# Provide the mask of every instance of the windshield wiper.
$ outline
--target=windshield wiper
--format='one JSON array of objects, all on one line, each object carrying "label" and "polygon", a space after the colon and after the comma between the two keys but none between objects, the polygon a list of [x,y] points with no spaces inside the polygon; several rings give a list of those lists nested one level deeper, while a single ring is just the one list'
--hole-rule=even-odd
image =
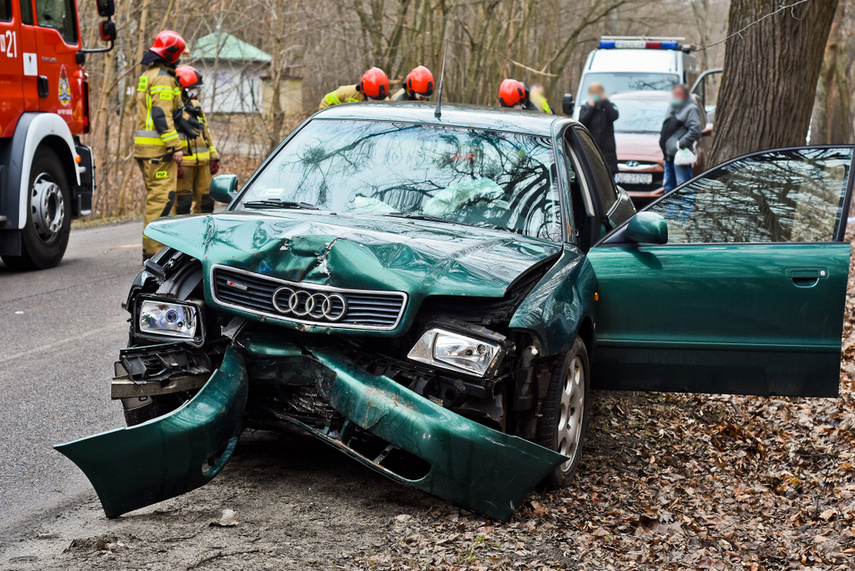
[{"label": "windshield wiper", "polygon": [[416,220],[446,223],[447,224],[455,224],[472,227],[485,228],[521,234],[522,232],[508,228],[487,224],[480,224],[463,222],[446,219],[430,215],[412,213],[393,212],[386,214],[386,216]]},{"label": "windshield wiper", "polygon": [[277,199],[266,199],[262,200],[255,200],[244,202],[243,206],[250,208],[277,208],[296,209],[319,210],[317,206],[306,202],[284,201]]},{"label": "windshield wiper", "polygon": [[386,214],[387,216],[417,220],[421,220],[426,221],[447,223],[452,224],[457,224],[458,222],[453,221],[439,217],[423,214],[410,213],[396,212],[393,212]]}]

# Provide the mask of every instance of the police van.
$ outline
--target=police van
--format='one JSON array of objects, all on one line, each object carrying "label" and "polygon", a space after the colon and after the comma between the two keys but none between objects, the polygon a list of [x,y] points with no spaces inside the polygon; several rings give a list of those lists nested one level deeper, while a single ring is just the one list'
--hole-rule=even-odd
[{"label": "police van", "polygon": [[683,38],[647,38],[603,36],[598,47],[589,54],[581,76],[577,94],[574,117],[578,118],[579,107],[587,98],[588,89],[593,82],[603,84],[607,95],[623,92],[648,91],[670,91],[674,85],[681,83],[693,86],[700,75],[700,68],[696,58],[682,44]]}]

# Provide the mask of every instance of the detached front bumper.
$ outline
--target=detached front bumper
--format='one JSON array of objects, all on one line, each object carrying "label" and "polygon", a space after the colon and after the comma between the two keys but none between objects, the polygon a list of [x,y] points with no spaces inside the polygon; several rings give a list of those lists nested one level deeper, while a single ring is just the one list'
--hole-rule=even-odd
[{"label": "detached front bumper", "polygon": [[[509,519],[531,489],[555,467],[567,460],[564,456],[523,439],[505,434],[467,419],[424,398],[386,376],[371,376],[334,349],[318,347],[302,347],[267,336],[238,340],[248,358],[293,358],[296,378],[314,385],[315,393],[346,419],[341,426],[313,427],[294,416],[273,412],[279,420],[298,428],[341,451],[366,466],[402,484],[419,489],[486,516],[505,521]],[[242,356],[233,348],[228,349],[221,367],[189,403],[171,413],[138,426],[112,431],[56,447],[84,471],[96,490],[109,518],[183,493],[205,484],[221,469],[233,449],[241,427],[246,400],[248,377]],[[384,466],[383,458],[391,449],[398,449],[418,458],[427,469],[411,479]],[[384,454],[369,456],[350,440],[357,426],[389,444]],[[204,460],[225,449],[211,470],[201,471]]]}]

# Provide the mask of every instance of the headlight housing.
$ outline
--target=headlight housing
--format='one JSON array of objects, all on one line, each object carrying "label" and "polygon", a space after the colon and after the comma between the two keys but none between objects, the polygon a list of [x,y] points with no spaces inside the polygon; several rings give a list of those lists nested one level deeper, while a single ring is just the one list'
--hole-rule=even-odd
[{"label": "headlight housing", "polygon": [[489,340],[469,335],[436,327],[426,331],[408,354],[408,358],[415,361],[458,372],[484,377],[493,372],[500,361],[504,351],[502,344],[493,339]]},{"label": "headlight housing", "polygon": [[203,342],[202,312],[199,304],[187,301],[168,300],[148,297],[142,297],[137,300],[135,316],[135,330],[140,336],[162,340],[166,338],[186,341],[195,346],[201,346]]}]

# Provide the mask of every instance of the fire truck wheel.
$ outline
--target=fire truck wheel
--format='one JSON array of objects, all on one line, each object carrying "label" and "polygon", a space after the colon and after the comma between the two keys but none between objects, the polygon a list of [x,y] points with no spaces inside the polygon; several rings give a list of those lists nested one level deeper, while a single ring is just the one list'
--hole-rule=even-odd
[{"label": "fire truck wheel", "polygon": [[29,184],[29,199],[26,224],[21,231],[22,251],[20,256],[3,256],[3,262],[13,270],[34,270],[54,267],[60,262],[65,252],[69,238],[71,218],[70,192],[66,174],[55,152],[47,148],[38,148],[32,163]]}]

